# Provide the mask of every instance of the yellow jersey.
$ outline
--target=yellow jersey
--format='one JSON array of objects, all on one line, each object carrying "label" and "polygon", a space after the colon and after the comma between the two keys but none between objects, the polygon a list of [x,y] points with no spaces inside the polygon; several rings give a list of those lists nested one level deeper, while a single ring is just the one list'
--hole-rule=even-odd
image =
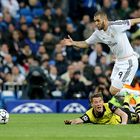
[{"label": "yellow jersey", "polygon": [[91,108],[81,117],[80,118],[85,122],[83,123],[87,123],[102,124],[120,124],[121,122],[121,117],[115,114],[114,112],[117,108],[117,107],[110,103],[104,103],[104,110],[103,112],[100,116],[96,117],[94,113],[94,110],[95,109]]}]

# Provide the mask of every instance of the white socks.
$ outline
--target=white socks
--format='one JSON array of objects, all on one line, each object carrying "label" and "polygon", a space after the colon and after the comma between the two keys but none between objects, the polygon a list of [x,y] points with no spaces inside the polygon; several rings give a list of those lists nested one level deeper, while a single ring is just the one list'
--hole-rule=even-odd
[{"label": "white socks", "polygon": [[122,88],[120,92],[128,92],[128,94],[132,94],[138,96],[140,96],[140,91],[136,90],[134,90],[126,88]]}]

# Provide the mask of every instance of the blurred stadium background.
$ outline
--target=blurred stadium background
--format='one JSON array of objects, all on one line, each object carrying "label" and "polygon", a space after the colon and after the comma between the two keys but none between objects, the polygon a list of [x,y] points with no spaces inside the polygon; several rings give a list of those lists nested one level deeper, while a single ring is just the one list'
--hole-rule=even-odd
[{"label": "blurred stadium background", "polygon": [[[140,0],[0,0],[0,86],[0,108],[4,108],[10,113],[22,113],[22,115],[14,114],[10,114],[10,123],[6,125],[0,126],[0,137],[4,139],[32,139],[58,139],[76,139],[74,140],[91,139],[95,138],[100,139],[114,140],[121,139],[139,139],[139,130],[138,125],[120,126],[92,126],[88,125],[83,127],[75,126],[64,126],[63,121],[64,119],[79,116],[79,114],[52,114],[55,113],[82,113],[89,108],[88,96],[91,91],[97,88],[104,91],[104,97],[105,103],[112,98],[109,92],[110,79],[109,79],[114,62],[113,61],[114,58],[109,49],[105,44],[98,44],[95,46],[91,46],[87,49],[79,49],[72,47],[66,47],[61,44],[61,40],[69,35],[75,40],[83,40],[89,37],[95,29],[95,26],[93,20],[93,16],[96,11],[102,9],[107,13],[110,20],[114,20],[134,18],[140,17]],[[132,46],[137,53],[140,54],[140,24],[132,27],[127,33]],[[140,90],[140,67],[131,86],[132,89]],[[23,115],[23,113],[39,113],[37,114],[33,114]],[[50,113],[48,114],[40,115],[43,113]]]},{"label": "blurred stadium background", "polygon": [[[91,91],[97,88],[104,91],[104,97],[105,103],[112,98],[109,92],[110,79],[109,79],[114,62],[113,61],[114,58],[109,49],[105,44],[98,44],[95,46],[91,46],[87,49],[79,49],[72,47],[67,47],[62,45],[61,40],[69,35],[75,40],[83,40],[89,37],[95,29],[95,26],[93,20],[93,16],[96,11],[102,9],[107,13],[110,20],[127,19],[140,17],[140,1],[138,0],[91,0],[1,0],[0,3],[0,82],[1,86],[0,93],[0,107],[6,109],[10,112],[17,113],[41,113],[50,112],[54,113],[63,112],[84,112],[89,107],[87,99],[90,92]],[[127,33],[132,46],[137,53],[140,54],[140,24],[132,27]],[[140,67],[130,88],[140,90]]]}]

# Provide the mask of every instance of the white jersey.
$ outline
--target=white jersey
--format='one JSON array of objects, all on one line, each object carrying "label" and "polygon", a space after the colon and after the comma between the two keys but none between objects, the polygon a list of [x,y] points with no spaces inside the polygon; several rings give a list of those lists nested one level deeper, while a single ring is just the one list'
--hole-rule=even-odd
[{"label": "white jersey", "polygon": [[134,54],[134,52],[132,46],[131,46],[129,41],[125,32],[126,30],[130,29],[131,25],[130,21],[128,20],[117,20],[119,21],[109,22],[109,25],[106,31],[102,30],[97,30],[86,40],[85,40],[87,44],[91,45],[89,44],[103,43],[108,45],[112,52],[118,60],[119,59],[124,58]]}]

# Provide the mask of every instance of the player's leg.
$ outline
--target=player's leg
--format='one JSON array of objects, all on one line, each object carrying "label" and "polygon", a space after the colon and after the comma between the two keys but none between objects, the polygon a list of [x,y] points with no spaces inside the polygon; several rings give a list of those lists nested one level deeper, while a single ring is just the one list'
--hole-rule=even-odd
[{"label": "player's leg", "polygon": [[130,110],[130,101],[133,96],[134,95],[131,94],[127,95],[124,97],[123,108]]},{"label": "player's leg", "polygon": [[128,93],[132,93],[137,96],[138,94],[140,97],[140,91],[138,90],[134,90],[127,88],[125,88],[125,87],[121,89],[120,92],[120,96],[121,94],[124,95],[122,94],[127,92]]},{"label": "player's leg", "polygon": [[113,94],[113,96],[118,94],[119,93],[121,89],[117,88],[113,85],[111,85],[109,90],[111,94],[112,96]]},{"label": "player's leg", "polygon": [[111,85],[109,90],[112,95],[116,95],[119,91],[120,93],[120,89],[122,89],[116,85],[118,84],[115,82],[114,82],[116,78],[117,73],[119,72],[119,67],[118,69],[116,62],[115,65],[114,65],[110,79],[111,79]]},{"label": "player's leg", "polygon": [[133,124],[138,123],[139,116],[138,115],[133,108],[133,112],[132,109],[129,107],[131,107],[130,102],[131,98],[134,98],[133,94],[129,94],[125,96],[123,106],[123,111],[125,111],[127,113],[128,117],[128,124]]},{"label": "player's leg", "polygon": [[128,60],[117,62],[116,63],[113,69],[113,71],[111,77],[111,84],[110,91],[112,95],[116,95],[120,93],[121,93],[121,91],[123,87],[124,84],[126,84],[130,85],[133,79],[138,68],[138,61],[136,57],[134,57]]},{"label": "player's leg", "polygon": [[130,99],[133,97],[131,95],[127,95],[124,97],[124,101],[122,106],[122,110],[128,115],[128,119],[127,123],[130,124],[131,122],[131,118],[130,105],[129,107]]},{"label": "player's leg", "polygon": [[140,96],[134,96],[133,98],[135,99],[136,103],[135,112],[138,114],[139,118],[139,123],[140,121]]}]

